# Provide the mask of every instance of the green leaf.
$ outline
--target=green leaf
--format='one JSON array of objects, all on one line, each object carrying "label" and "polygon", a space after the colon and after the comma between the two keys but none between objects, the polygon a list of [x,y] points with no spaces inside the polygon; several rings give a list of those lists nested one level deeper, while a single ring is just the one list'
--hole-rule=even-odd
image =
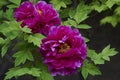
[{"label": "green leaf", "polygon": [[51,0],[50,2],[52,3],[55,8],[55,9],[60,10],[62,8],[66,8],[68,4],[71,4],[73,2],[70,0]]},{"label": "green leaf", "polygon": [[9,69],[8,73],[7,71],[5,78],[3,79],[6,80],[10,79],[14,77],[17,77],[27,74],[31,75],[35,77],[39,77],[41,72],[40,71],[38,68],[26,68],[17,67]]},{"label": "green leaf", "polygon": [[19,5],[21,1],[22,0],[8,0],[11,2],[17,5]]},{"label": "green leaf", "polygon": [[51,0],[51,2],[53,5],[55,9],[60,10],[61,7],[66,8],[67,7],[64,1],[60,0]]},{"label": "green leaf", "polygon": [[95,6],[95,10],[99,12],[99,13],[105,10],[106,9],[106,5],[101,5],[103,6]]},{"label": "green leaf", "polygon": [[9,4],[11,5],[7,5],[7,7],[13,9],[18,7],[18,6],[14,4]]},{"label": "green leaf", "polygon": [[36,68],[31,68],[27,73],[35,77],[39,77],[41,72],[40,73],[40,69]]},{"label": "green leaf", "polygon": [[[8,70],[10,71],[7,72],[5,77],[4,80],[10,79],[18,74],[15,74],[18,69],[21,69],[18,67],[16,68],[12,68]],[[26,73],[25,70],[24,72]]]},{"label": "green leaf", "polygon": [[20,30],[21,26],[21,22],[16,22],[14,19],[13,21],[7,22],[6,22],[9,26],[11,30]]},{"label": "green leaf", "polygon": [[0,0],[0,8],[4,5],[8,4],[8,1],[6,0]]},{"label": "green leaf", "polygon": [[32,43],[37,46],[40,47],[41,39],[43,39],[45,37],[41,34],[35,33],[37,34],[30,35],[26,37],[25,38],[29,41],[27,42]]},{"label": "green leaf", "polygon": [[76,20],[78,24],[88,18],[87,14],[84,13],[86,12],[76,12],[74,19]]},{"label": "green leaf", "polygon": [[69,12],[69,16],[70,18],[74,18],[76,11],[76,9],[72,8],[70,8]]},{"label": "green leaf", "polygon": [[46,72],[42,72],[41,75],[42,80],[54,80],[54,79],[51,75],[51,74]]},{"label": "green leaf", "polygon": [[[29,68],[19,68],[21,69],[17,69],[14,74],[16,75],[13,75],[17,77],[20,76],[27,74],[27,73],[29,70]],[[14,72],[14,71],[13,70],[13,72]]]},{"label": "green leaf", "polygon": [[7,44],[3,46],[2,49],[1,53],[2,57],[5,55],[8,49],[9,45]]},{"label": "green leaf", "polygon": [[10,8],[6,10],[7,11],[3,13],[5,14],[3,15],[6,19],[10,20],[14,20],[13,15],[13,9],[10,9]]},{"label": "green leaf", "polygon": [[86,55],[90,58],[91,58],[92,61],[96,64],[104,64],[104,59],[102,59],[100,54],[96,53],[95,50],[88,49],[88,55]]},{"label": "green leaf", "polygon": [[91,7],[89,5],[89,7],[82,2],[78,4],[80,5],[77,6],[76,12],[74,16],[74,18],[78,24],[88,18],[88,15],[91,11]]},{"label": "green leaf", "polygon": [[101,53],[98,54],[93,50],[88,49],[88,57],[91,58],[92,61],[96,64],[104,64],[106,60],[107,61],[110,61],[110,56],[113,56],[117,54],[119,52],[114,49],[116,48],[110,48],[110,45],[109,45],[103,49]]},{"label": "green leaf", "polygon": [[101,54],[103,59],[109,61],[110,61],[110,58],[108,57],[116,55],[118,52],[114,49],[116,48],[111,48],[110,50],[110,45],[108,45],[108,46],[104,48],[100,54]]},{"label": "green leaf", "polygon": [[97,56],[97,52],[96,54],[95,50],[87,49],[88,53],[87,56],[90,58],[94,58],[92,57]]},{"label": "green leaf", "polygon": [[64,22],[64,25],[67,25],[76,27],[77,26],[77,22],[74,20],[68,18],[68,20]]},{"label": "green leaf", "polygon": [[0,37],[0,44],[4,44],[5,40],[4,39]]},{"label": "green leaf", "polygon": [[85,80],[87,78],[88,74],[90,74],[94,76],[97,75],[101,75],[101,73],[99,69],[93,64],[89,62],[87,61],[89,60],[85,60],[83,65],[82,68],[82,74]]},{"label": "green leaf", "polygon": [[91,40],[85,37],[85,41],[86,43],[90,41]]},{"label": "green leaf", "polygon": [[93,59],[91,60],[93,60],[95,64],[104,64],[105,62],[105,60],[100,57],[102,56],[98,55]]},{"label": "green leaf", "polygon": [[10,45],[10,41],[11,40],[7,39],[3,42],[5,43],[2,48],[1,50],[1,54],[3,58],[6,53]]},{"label": "green leaf", "polygon": [[83,67],[81,72],[84,79],[86,80],[88,75],[87,69],[86,69]]},{"label": "green leaf", "polygon": [[70,0],[61,0],[64,1],[65,5],[66,3],[67,5],[72,3],[72,1]]},{"label": "green leaf", "polygon": [[50,2],[52,3],[55,9],[60,10],[62,8],[66,8],[68,4],[71,4],[73,2],[70,0],[51,0]]},{"label": "green leaf", "polygon": [[76,27],[76,28],[85,29],[90,29],[92,27],[86,24],[81,24],[77,26]]},{"label": "green leaf", "polygon": [[103,1],[101,2],[99,1],[93,1],[91,4],[92,9],[98,11],[99,13],[106,10],[107,8],[106,4],[105,3],[107,2]]},{"label": "green leaf", "polygon": [[14,39],[19,35],[20,31],[20,23],[19,23],[15,21],[7,22],[7,21],[2,24],[0,26],[1,27],[0,32],[6,37],[12,40]]},{"label": "green leaf", "polygon": [[34,59],[31,52],[28,50],[22,50],[24,51],[19,51],[12,56],[15,57],[15,66],[17,66],[21,64],[22,63],[23,65],[26,61],[27,60],[34,61]]},{"label": "green leaf", "polygon": [[94,65],[89,63],[87,66],[88,66],[87,70],[89,74],[93,75],[93,76],[97,75],[101,75],[101,73],[99,69]]},{"label": "green leaf", "polygon": [[22,30],[22,31],[26,33],[31,33],[31,29],[26,26],[20,29]]},{"label": "green leaf", "polygon": [[101,20],[101,23],[102,25],[108,23],[112,24],[112,25],[114,28],[117,24],[118,20],[116,19],[119,19],[115,16],[108,16],[104,18]]},{"label": "green leaf", "polygon": [[120,15],[120,6],[115,9],[115,14]]},{"label": "green leaf", "polygon": [[113,0],[107,0],[106,4],[109,8],[113,8],[112,7],[115,3],[115,1]]}]

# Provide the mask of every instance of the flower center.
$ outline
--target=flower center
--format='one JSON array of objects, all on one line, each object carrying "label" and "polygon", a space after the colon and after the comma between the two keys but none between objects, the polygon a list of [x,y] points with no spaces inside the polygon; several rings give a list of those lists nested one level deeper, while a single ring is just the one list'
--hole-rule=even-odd
[{"label": "flower center", "polygon": [[42,12],[41,10],[37,10],[37,11],[41,16]]},{"label": "flower center", "polygon": [[69,49],[70,51],[70,46],[66,43],[62,44],[59,46],[59,48],[58,52],[60,53],[64,53],[68,51]]}]

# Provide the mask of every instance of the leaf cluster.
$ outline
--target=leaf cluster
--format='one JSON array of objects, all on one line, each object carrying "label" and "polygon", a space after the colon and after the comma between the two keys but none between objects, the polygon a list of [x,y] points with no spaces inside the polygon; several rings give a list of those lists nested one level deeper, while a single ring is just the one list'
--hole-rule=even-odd
[{"label": "leaf cluster", "polygon": [[110,61],[110,57],[115,55],[119,52],[114,49],[116,48],[110,48],[110,45],[106,46],[100,53],[96,53],[95,50],[89,49],[88,48],[88,52],[87,59],[85,60],[81,70],[81,72],[85,80],[87,78],[88,74],[90,74],[94,76],[95,75],[101,75],[101,73],[98,67],[97,66],[97,65],[104,64],[105,64],[105,61]]},{"label": "leaf cluster", "polygon": [[[0,28],[0,39],[1,55],[4,59],[5,54],[6,56],[9,49],[12,52],[14,52],[12,56],[15,60],[14,64],[15,62],[14,68],[9,69],[9,70],[6,74],[5,80],[8,80],[14,77],[14,78],[18,78],[20,76],[27,75],[31,75],[34,77],[36,77],[36,80],[54,80],[52,76],[50,74],[47,67],[42,63],[42,59],[38,52],[38,48],[40,47],[41,41],[44,37],[43,35],[39,34],[32,34],[30,29],[26,27],[22,28],[21,27],[20,23],[16,22],[14,18],[13,17],[15,8],[16,8],[20,5],[21,1],[22,0],[1,0],[0,3]],[[120,18],[120,0],[92,0],[92,2],[88,4],[85,3],[86,0],[50,0],[50,3],[52,3],[55,9],[56,8],[57,9],[60,15],[62,21],[62,25],[68,25],[73,27],[74,28],[82,29],[84,30],[88,30],[92,28],[92,26],[88,25],[85,21],[89,18],[90,18],[92,13],[94,16],[94,13],[92,12],[96,11],[98,15],[99,14],[105,11],[114,11],[113,15],[106,16],[100,21],[102,25],[103,24],[110,23],[111,25],[115,27],[120,21],[119,16]],[[118,52],[114,49],[116,48],[110,48],[110,45],[109,45],[103,49],[100,53],[96,53],[95,50],[92,50],[88,48],[88,54],[86,59],[83,64],[82,68],[80,68],[80,70],[85,80],[86,79],[87,79],[88,74],[95,75],[100,75],[101,73],[97,65],[106,63],[104,62],[106,61],[110,61],[110,57],[116,55],[117,53]],[[35,3],[39,0],[29,0]],[[87,43],[88,42],[91,41],[87,38],[85,38]],[[74,3],[72,2],[76,1],[79,3]],[[115,5],[115,9],[114,7]]]}]

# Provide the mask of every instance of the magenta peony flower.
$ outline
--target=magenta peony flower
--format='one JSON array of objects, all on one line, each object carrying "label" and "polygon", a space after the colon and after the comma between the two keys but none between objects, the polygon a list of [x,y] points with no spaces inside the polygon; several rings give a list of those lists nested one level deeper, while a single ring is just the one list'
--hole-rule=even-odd
[{"label": "magenta peony flower", "polygon": [[35,14],[35,9],[33,3],[29,2],[25,2],[19,6],[20,7],[16,9],[14,15],[14,16],[18,22],[21,21],[22,21],[22,22],[21,26],[24,27],[24,26],[29,24],[30,25],[31,25],[35,23],[34,20],[36,13]]},{"label": "magenta peony flower", "polygon": [[86,45],[84,39],[81,35],[77,29],[72,30],[71,27],[65,26],[60,26],[56,27],[50,30],[50,31],[47,37],[42,40],[42,42],[41,46],[40,51],[44,58],[44,62],[48,67],[50,71],[53,76],[60,75],[65,76],[63,75],[68,75],[74,73],[76,73],[78,68],[80,68],[82,64],[86,57],[87,51]]},{"label": "magenta peony flower", "polygon": [[15,17],[17,21],[22,21],[22,22],[21,26],[24,27],[26,25],[31,29],[33,33],[41,33],[45,35],[47,35],[49,31],[50,28],[54,25],[54,26],[56,25],[60,25],[60,20],[59,15],[55,9],[53,8],[51,4],[47,4],[47,3],[43,1],[37,2],[39,3],[35,5],[32,3],[27,1],[20,5],[20,7],[15,10],[15,12],[14,17]]},{"label": "magenta peony flower", "polygon": [[47,3],[43,1],[39,1],[41,2],[37,2],[39,3],[35,5],[36,10],[38,14],[37,15],[38,21],[37,19],[36,24],[30,27],[33,31],[33,33],[37,33],[35,32],[41,33],[47,35],[49,31],[49,30],[52,26],[59,25],[60,25],[61,22],[60,21],[59,15],[55,9],[53,8],[51,4],[47,4]]}]

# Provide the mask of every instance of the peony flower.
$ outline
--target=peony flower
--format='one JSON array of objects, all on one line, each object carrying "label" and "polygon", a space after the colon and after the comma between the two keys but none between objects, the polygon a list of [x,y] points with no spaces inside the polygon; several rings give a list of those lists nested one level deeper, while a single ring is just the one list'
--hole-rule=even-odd
[{"label": "peony flower", "polygon": [[56,27],[50,30],[50,31],[47,37],[42,40],[42,42],[41,46],[40,51],[44,58],[44,62],[48,67],[52,75],[52,76],[61,75],[63,76],[66,75],[72,74],[77,72],[77,69],[81,67],[83,62],[84,61],[86,57],[87,51],[86,45],[84,39],[81,35],[77,29],[73,29],[72,31],[71,27],[67,26],[59,26],[57,27]]},{"label": "peony flower", "polygon": [[30,27],[33,31],[33,33],[37,33],[35,32],[40,33],[41,33],[45,35],[47,35],[51,27],[56,25],[60,25],[61,22],[60,21],[59,15],[55,9],[53,8],[51,4],[47,4],[47,3],[43,1],[39,1],[41,2],[37,2],[39,3],[35,5],[36,11],[38,13],[37,16],[38,20],[36,20],[36,24]]},{"label": "peony flower", "polygon": [[59,15],[55,9],[53,8],[51,4],[47,4],[47,3],[43,1],[37,2],[39,3],[35,5],[32,3],[27,1],[20,5],[20,7],[15,10],[15,12],[14,17],[15,17],[17,21],[22,21],[22,22],[21,26],[24,27],[26,25],[31,29],[33,33],[41,33],[45,35],[47,35],[49,31],[50,28],[54,25],[54,26],[56,25],[60,25],[60,20]]},{"label": "peony flower", "polygon": [[30,25],[35,24],[34,20],[35,18],[36,12],[35,14],[35,9],[33,3],[29,2],[25,2],[23,3],[19,6],[20,7],[16,9],[14,15],[14,16],[16,19],[16,21],[20,22],[18,21],[22,21],[22,22],[21,26],[24,27],[26,25]]}]

